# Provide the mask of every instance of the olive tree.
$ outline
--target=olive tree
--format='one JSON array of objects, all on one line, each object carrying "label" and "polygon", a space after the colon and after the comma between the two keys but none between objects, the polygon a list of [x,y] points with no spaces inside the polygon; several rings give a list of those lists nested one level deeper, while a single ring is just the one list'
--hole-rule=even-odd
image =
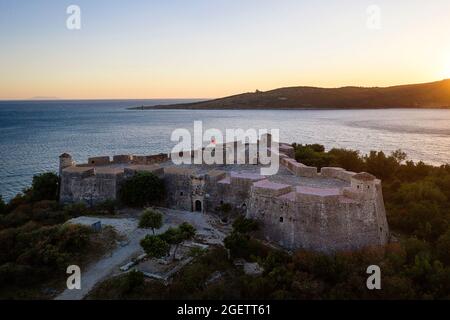
[{"label": "olive tree", "polygon": [[152,229],[153,235],[155,234],[155,229],[159,229],[162,227],[163,223],[163,217],[162,213],[157,210],[148,208],[150,209],[145,209],[140,218],[139,225],[140,228]]}]

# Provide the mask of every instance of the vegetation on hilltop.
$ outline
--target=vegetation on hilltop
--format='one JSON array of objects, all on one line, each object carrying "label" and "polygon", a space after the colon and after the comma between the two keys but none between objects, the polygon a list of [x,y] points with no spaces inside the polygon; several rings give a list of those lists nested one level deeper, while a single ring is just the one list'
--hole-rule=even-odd
[{"label": "vegetation on hilltop", "polygon": [[213,100],[190,103],[141,107],[135,109],[262,109],[302,109],[315,108],[320,109],[329,108],[344,109],[355,108],[359,109],[380,108],[450,108],[450,79],[429,83],[384,87],[353,87],[329,88],[307,87],[294,87],[282,88],[264,92],[258,90],[253,93],[245,93]]},{"label": "vegetation on hilltop", "polygon": [[32,186],[14,198],[6,205],[0,198],[0,298],[5,299],[49,298],[65,285],[66,273],[66,268],[73,264],[81,266],[97,256],[102,254],[115,243],[115,232],[111,229],[106,228],[100,233],[93,233],[91,229],[83,226],[63,224],[70,218],[95,212],[101,212],[101,207],[89,209],[85,205],[77,204],[64,207],[58,204],[57,200],[58,178],[53,172],[34,176]]}]

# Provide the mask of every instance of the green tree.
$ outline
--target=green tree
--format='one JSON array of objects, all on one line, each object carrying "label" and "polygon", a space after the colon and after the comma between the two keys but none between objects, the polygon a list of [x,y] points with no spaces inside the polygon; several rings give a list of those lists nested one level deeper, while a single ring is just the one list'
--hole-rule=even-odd
[{"label": "green tree", "polygon": [[144,279],[144,274],[141,272],[136,270],[132,270],[123,278],[120,284],[121,292],[123,294],[129,294],[139,288],[143,287],[145,278]]},{"label": "green tree", "polygon": [[252,219],[248,219],[242,216],[239,216],[233,223],[233,230],[236,232],[244,234],[252,232],[258,230],[259,226],[257,221]]},{"label": "green tree", "polygon": [[192,239],[195,236],[196,232],[195,228],[191,225],[185,222],[176,228],[170,228],[164,233],[160,237],[169,244],[174,247],[173,254],[173,260],[175,260],[177,251],[180,244],[181,244],[185,241]]},{"label": "green tree", "polygon": [[55,173],[49,172],[33,176],[32,187],[26,192],[30,194],[32,201],[51,200],[57,200],[58,196],[58,192],[59,178]]},{"label": "green tree", "polygon": [[117,212],[116,211],[117,204],[115,200],[106,200],[102,202],[97,204],[95,207],[96,210],[98,214],[106,214],[113,215]]},{"label": "green tree", "polygon": [[392,156],[386,156],[384,152],[380,151],[381,152],[371,151],[368,156],[367,154],[364,159],[365,160],[367,172],[371,173],[377,177],[385,180],[393,178],[400,166],[400,162],[401,157],[394,152]]},{"label": "green tree", "polygon": [[164,197],[165,191],[163,180],[152,173],[146,172],[139,172],[132,177],[124,181],[120,187],[119,196],[120,200],[126,205],[133,207],[138,207],[149,206],[153,204],[159,204]]},{"label": "green tree", "polygon": [[158,258],[164,257],[168,254],[170,247],[170,245],[164,240],[159,236],[151,235],[147,235],[146,237],[141,240],[140,244],[141,246],[149,257]]},{"label": "green tree", "polygon": [[330,164],[332,166],[341,167],[347,170],[356,172],[360,172],[365,170],[365,165],[363,160],[360,156],[358,151],[353,150],[341,149],[335,149],[335,148],[331,150],[330,149],[329,154],[332,155],[332,160]]},{"label": "green tree", "polygon": [[231,204],[227,203],[224,203],[222,204],[216,208],[216,210],[221,218],[223,222],[228,222],[228,218],[229,219],[232,212],[232,208]]},{"label": "green tree", "polygon": [[436,249],[438,257],[440,260],[448,265],[450,265],[450,229],[448,229],[446,233],[445,233],[438,239]]},{"label": "green tree", "polygon": [[230,255],[233,257],[245,257],[249,255],[250,251],[250,237],[247,235],[234,231],[224,239],[224,245],[227,250],[229,250]]},{"label": "green tree", "polygon": [[140,229],[141,228],[148,228],[152,229],[153,234],[155,234],[155,229],[159,229],[162,227],[163,223],[163,217],[162,213],[154,209],[145,209],[140,219],[139,224]]}]

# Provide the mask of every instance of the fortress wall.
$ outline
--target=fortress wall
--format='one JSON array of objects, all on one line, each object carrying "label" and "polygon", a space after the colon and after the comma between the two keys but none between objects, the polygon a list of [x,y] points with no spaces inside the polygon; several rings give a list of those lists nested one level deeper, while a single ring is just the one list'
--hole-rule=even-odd
[{"label": "fortress wall", "polygon": [[215,209],[222,204],[229,204],[236,210],[245,212],[249,205],[250,187],[245,184],[241,184],[233,185],[230,183],[212,182],[207,180],[205,188],[206,192],[205,199],[205,209],[209,212],[215,212]]},{"label": "fortress wall", "polygon": [[169,160],[169,156],[167,154],[161,153],[162,154],[152,155],[146,156],[146,164],[150,165],[151,164],[157,164],[165,162]]},{"label": "fortress wall", "polygon": [[287,144],[281,143],[280,142],[279,149],[280,153],[282,153],[290,157],[291,158],[295,158],[295,151],[293,147]]},{"label": "fortress wall", "polygon": [[320,173],[322,177],[333,178],[337,178],[337,177],[342,171],[346,171],[342,168],[336,167],[322,167],[320,171]]},{"label": "fortress wall", "polygon": [[[352,201],[341,201],[340,196],[329,196],[321,197],[306,195],[300,200],[293,201],[283,197],[273,197],[263,195],[253,192],[251,196],[248,216],[262,222],[263,233],[266,239],[288,249],[293,250],[302,248],[312,250],[316,250],[328,253],[343,250],[352,250],[371,245],[386,244],[388,232],[384,214],[384,207],[381,199],[376,202],[368,201],[360,203]],[[380,226],[383,230],[380,234]]]},{"label": "fortress wall", "polygon": [[129,163],[133,160],[133,156],[131,155],[115,155],[114,154],[112,163],[118,163],[120,164],[125,163]]},{"label": "fortress wall", "polygon": [[134,155],[133,154],[131,163],[138,165],[146,165],[157,164],[165,162],[169,160],[169,156],[166,154],[160,153],[162,154],[144,156],[140,155]]},{"label": "fortress wall", "polygon": [[299,218],[296,214],[295,206],[295,202],[286,199],[269,197],[255,193],[251,193],[249,209],[248,208],[247,217],[254,219],[260,222],[261,233],[265,239],[290,250],[294,248],[294,234],[301,234],[300,230],[296,230],[293,221]]},{"label": "fortress wall", "polygon": [[344,180],[342,181],[350,182],[352,177],[355,175],[356,175],[356,173],[351,171],[344,171],[346,170],[339,172],[337,176],[337,179]]},{"label": "fortress wall", "polygon": [[385,209],[381,183],[376,184],[376,199],[374,203],[375,207],[376,219],[376,223],[378,226],[379,235],[381,244],[385,244],[389,242],[390,236],[389,226],[387,220]]},{"label": "fortress wall", "polygon": [[188,161],[191,161],[193,163],[194,156],[200,152],[201,151],[195,150],[197,151],[181,151],[177,153],[171,153],[168,155],[168,159],[170,160],[174,158],[182,158],[191,159]]},{"label": "fortress wall", "polygon": [[344,170],[346,169],[335,167],[323,167],[320,172],[321,176],[325,177],[338,179],[343,181],[350,182],[352,177],[357,174],[354,172]]},{"label": "fortress wall", "polygon": [[223,180],[226,176],[226,172],[221,170],[212,170],[208,172],[205,177],[207,181],[207,183],[211,184],[215,183],[214,184],[221,180]]},{"label": "fortress wall", "polygon": [[88,158],[88,164],[91,165],[105,165],[110,164],[110,157],[108,156],[102,156],[100,157],[94,157]]},{"label": "fortress wall", "polygon": [[312,167],[299,163],[295,160],[291,158],[282,158],[280,163],[284,166],[291,172],[297,176],[304,177],[316,177],[318,176],[318,172],[316,167]]},{"label": "fortress wall", "polygon": [[340,195],[324,195],[312,194],[296,192],[295,199],[296,202],[305,203],[312,203],[316,202],[321,203],[337,204],[338,203],[340,199]]},{"label": "fortress wall", "polygon": [[254,174],[239,174],[232,172],[231,173],[230,177],[231,185],[234,187],[241,187],[245,188],[249,190],[253,184],[253,183],[257,181],[264,180],[265,178],[266,177],[260,175]]},{"label": "fortress wall", "polygon": [[273,197],[277,197],[288,193],[292,191],[292,186],[288,185],[271,182],[268,180],[261,180],[261,181],[254,183],[251,189],[251,192],[257,194],[261,196]]},{"label": "fortress wall", "polygon": [[182,174],[172,173],[165,171],[164,178],[165,187],[166,191],[166,201],[168,207],[183,210],[192,211],[192,201],[191,197],[193,192],[190,175]]},{"label": "fortress wall", "polygon": [[118,188],[123,177],[123,174],[97,173],[93,174],[93,169],[80,173],[62,172],[61,179],[60,202],[63,203],[70,203],[83,202],[89,205],[93,205],[108,200],[116,200],[117,196]]},{"label": "fortress wall", "polygon": [[138,165],[146,165],[147,163],[147,159],[146,161],[147,156],[135,155],[133,155],[133,158],[132,163]]}]

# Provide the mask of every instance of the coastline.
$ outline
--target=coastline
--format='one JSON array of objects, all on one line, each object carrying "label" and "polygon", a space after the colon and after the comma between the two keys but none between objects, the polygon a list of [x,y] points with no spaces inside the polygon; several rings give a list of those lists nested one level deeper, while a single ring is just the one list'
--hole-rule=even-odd
[{"label": "coastline", "polygon": [[255,108],[251,107],[247,108],[237,107],[224,108],[216,107],[198,107],[170,105],[159,105],[155,106],[130,107],[125,110],[143,110],[141,111],[150,110],[253,110],[257,111],[270,110],[310,110],[314,111],[323,110],[331,111],[334,110],[376,110],[391,109],[414,110],[450,110],[450,106],[432,107],[372,107],[368,108],[358,107],[347,107],[343,108],[333,107],[296,107],[290,108],[282,107],[260,108]]}]

